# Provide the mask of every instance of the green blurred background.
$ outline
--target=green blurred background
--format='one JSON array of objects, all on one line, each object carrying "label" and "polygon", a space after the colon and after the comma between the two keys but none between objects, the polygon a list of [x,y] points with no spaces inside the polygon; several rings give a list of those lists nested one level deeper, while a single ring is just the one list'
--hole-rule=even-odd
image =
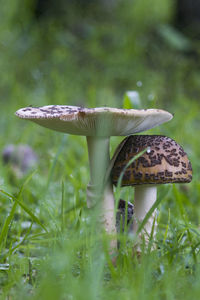
[{"label": "green blurred background", "polygon": [[[174,119],[161,129],[163,134],[170,135],[174,138],[195,156],[195,162],[199,167],[198,159],[200,152],[199,142],[196,137],[199,129],[199,112],[200,77],[199,60],[200,52],[199,5],[195,1],[155,0],[114,0],[110,1],[100,0],[95,1],[89,0],[59,1],[31,0],[10,0],[1,2],[0,23],[0,68],[1,72],[0,89],[0,101],[3,113],[1,120],[2,144],[19,142],[24,134],[28,134],[29,130],[24,131],[25,123],[16,119],[14,112],[21,107],[30,105],[39,106],[50,104],[80,105],[89,107],[102,106],[108,106],[134,108],[160,108],[165,109],[174,114]],[[140,101],[139,105],[124,102],[124,93],[130,89],[139,92]],[[27,125],[32,130],[31,139],[23,141],[33,143],[35,134],[45,132],[31,125]],[[158,128],[152,132],[159,132]],[[14,129],[9,124],[11,123]]]},{"label": "green blurred background", "polygon": [[198,101],[199,83],[200,79],[198,69],[199,41],[193,30],[183,32],[178,27],[178,1],[172,0],[143,0],[127,1],[117,0],[107,1],[101,0],[93,1],[89,0],[59,1],[32,0],[32,1],[9,0],[1,2],[1,26],[0,30],[1,44],[1,55],[0,59],[1,73],[1,102],[10,105],[16,102],[16,108],[21,105],[42,105],[56,103],[91,105],[109,105],[122,106],[122,98],[125,90],[138,90],[142,98],[144,107],[156,106],[166,108],[173,111],[173,104],[188,97],[192,101]]}]

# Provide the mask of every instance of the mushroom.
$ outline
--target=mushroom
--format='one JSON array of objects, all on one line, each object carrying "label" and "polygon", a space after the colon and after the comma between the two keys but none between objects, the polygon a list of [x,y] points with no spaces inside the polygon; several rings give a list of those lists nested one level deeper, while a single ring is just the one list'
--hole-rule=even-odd
[{"label": "mushroom", "polygon": [[86,108],[73,106],[57,105],[48,105],[50,106],[36,107],[28,107],[20,109],[15,113],[19,118],[30,120],[42,126],[58,131],[70,134],[86,136],[87,140],[90,171],[90,182],[87,188],[87,203],[88,207],[91,207],[98,203],[101,198],[102,212],[102,222],[107,233],[116,233],[114,210],[114,200],[112,184],[109,175],[105,184],[106,171],[110,161],[109,148],[110,136],[124,136],[143,131],[154,127],[172,119],[172,115],[166,111],[155,109],[142,110],[126,109],[121,109],[105,107],[93,108]]},{"label": "mushroom", "polygon": [[[111,173],[112,182],[117,185],[120,174],[124,169],[124,173],[121,184],[123,186],[135,186],[134,207],[134,213],[135,217],[133,222],[133,231],[135,235],[137,233],[139,224],[143,221],[147,213],[156,201],[158,184],[175,183],[189,183],[192,179],[192,169],[191,164],[187,156],[182,147],[169,137],[156,135],[135,135],[125,138],[119,146],[114,155],[112,161],[113,167]],[[144,226],[140,236],[144,236],[145,243],[147,243],[151,234],[153,223],[154,225],[154,235],[156,231],[156,211],[155,209]],[[125,167],[130,160],[131,159],[145,149],[147,149],[145,153],[144,153],[126,168]]]}]

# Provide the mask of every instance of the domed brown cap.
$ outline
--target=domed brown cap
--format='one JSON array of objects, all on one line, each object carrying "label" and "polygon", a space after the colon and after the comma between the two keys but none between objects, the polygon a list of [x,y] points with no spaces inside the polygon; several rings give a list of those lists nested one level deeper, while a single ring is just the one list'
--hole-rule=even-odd
[{"label": "domed brown cap", "polygon": [[112,108],[108,107],[86,108],[74,106],[58,105],[48,105],[50,106],[36,107],[28,107],[20,109],[15,113],[19,118],[30,120],[40,125],[54,130],[71,134],[89,136],[125,136],[152,128],[172,119],[173,116],[168,112],[163,110],[153,109],[141,110]]},{"label": "domed brown cap", "polygon": [[146,148],[147,148],[147,151],[130,165],[125,172],[122,181],[122,186],[134,185],[149,184],[178,183],[189,183],[192,179],[192,169],[191,164],[187,156],[182,147],[169,137],[153,135],[136,135],[134,136],[130,136],[122,141],[122,147],[118,147],[113,157],[113,168],[111,174],[112,180],[114,184],[117,184],[120,174],[130,159]]}]

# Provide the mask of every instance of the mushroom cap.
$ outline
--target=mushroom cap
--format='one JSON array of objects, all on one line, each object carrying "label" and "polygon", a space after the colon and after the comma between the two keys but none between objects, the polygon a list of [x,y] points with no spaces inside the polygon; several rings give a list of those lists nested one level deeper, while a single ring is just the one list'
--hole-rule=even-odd
[{"label": "mushroom cap", "polygon": [[86,108],[74,106],[54,105],[48,105],[50,106],[36,107],[28,107],[19,109],[16,113],[17,116],[23,119],[31,120],[40,125],[54,130],[75,135],[94,136],[123,136],[146,130],[154,127],[172,119],[173,115],[166,111],[155,109],[140,110],[128,109],[122,109],[106,107],[92,108]]},{"label": "mushroom cap", "polygon": [[147,147],[147,151],[137,159],[125,170],[121,185],[124,186],[148,184],[178,183],[189,183],[192,179],[192,166],[187,156],[182,147],[169,137],[157,135],[134,135],[128,137],[122,141],[122,147],[119,145],[113,157],[112,161],[113,167],[111,173],[111,177],[114,184],[117,184],[120,174],[130,160],[136,155]]}]

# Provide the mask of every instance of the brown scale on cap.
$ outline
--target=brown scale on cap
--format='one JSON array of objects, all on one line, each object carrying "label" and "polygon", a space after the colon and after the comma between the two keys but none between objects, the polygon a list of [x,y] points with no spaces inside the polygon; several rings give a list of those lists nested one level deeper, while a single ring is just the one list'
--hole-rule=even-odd
[{"label": "brown scale on cap", "polygon": [[52,105],[48,105],[50,106],[36,107],[28,107],[21,109],[19,115],[17,112],[17,115],[23,118],[53,118],[58,117],[63,114],[70,114],[77,113],[79,112],[78,107],[70,106]]},{"label": "brown scale on cap", "polygon": [[114,154],[114,164],[111,175],[113,183],[117,184],[118,179],[123,169],[133,157],[146,148],[147,148],[147,151],[130,165],[125,172],[122,181],[122,186],[131,185],[152,184],[175,183],[189,183],[192,179],[192,167],[187,155],[181,146],[169,137],[153,135],[132,135],[123,140],[123,144],[122,148],[118,147],[119,153]]}]

